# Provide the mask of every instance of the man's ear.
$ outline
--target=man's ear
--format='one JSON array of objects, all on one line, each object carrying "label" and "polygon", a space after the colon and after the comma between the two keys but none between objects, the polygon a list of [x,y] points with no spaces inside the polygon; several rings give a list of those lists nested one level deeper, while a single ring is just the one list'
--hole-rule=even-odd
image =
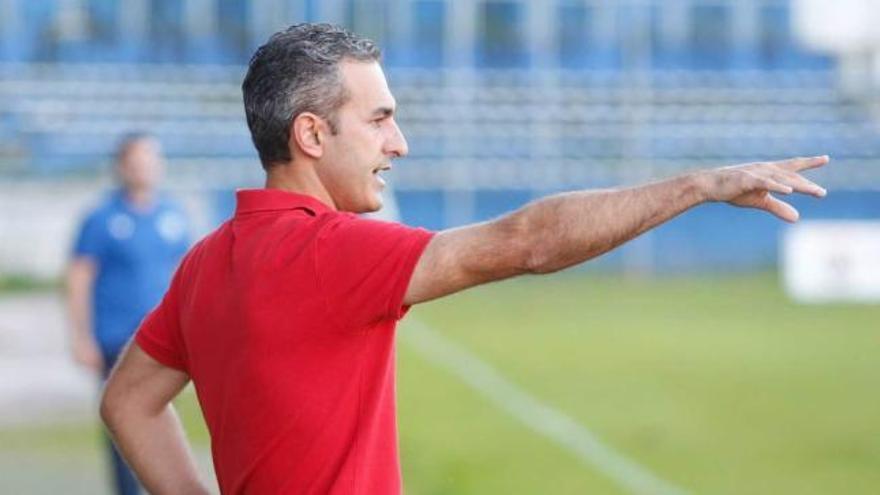
[{"label": "man's ear", "polygon": [[318,159],[322,157],[323,153],[323,145],[325,138],[325,128],[323,120],[318,116],[310,112],[303,112],[296,116],[290,128],[288,139],[288,144],[293,156],[297,150],[312,158]]}]

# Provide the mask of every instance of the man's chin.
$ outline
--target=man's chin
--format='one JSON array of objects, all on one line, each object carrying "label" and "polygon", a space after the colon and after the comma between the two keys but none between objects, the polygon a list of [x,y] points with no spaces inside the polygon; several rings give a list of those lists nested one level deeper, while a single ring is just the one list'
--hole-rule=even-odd
[{"label": "man's chin", "polygon": [[376,204],[372,205],[363,212],[366,213],[374,213],[380,211],[383,207],[384,206],[382,202],[383,201],[378,201]]},{"label": "man's chin", "polygon": [[382,199],[378,198],[372,202],[360,206],[354,213],[363,214],[375,213],[381,210],[384,205]]}]

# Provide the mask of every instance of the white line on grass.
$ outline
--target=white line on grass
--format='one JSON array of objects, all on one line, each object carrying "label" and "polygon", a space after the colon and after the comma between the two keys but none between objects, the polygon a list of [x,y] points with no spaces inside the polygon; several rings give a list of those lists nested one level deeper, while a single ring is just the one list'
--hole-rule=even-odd
[{"label": "white line on grass", "polygon": [[685,495],[685,490],[659,478],[640,465],[600,441],[596,435],[564,413],[543,402],[507,379],[489,364],[414,318],[410,318],[400,334],[402,339],[429,361],[456,376],[491,402],[537,433],[542,435],[576,456],[581,462],[598,470],[630,493],[640,495]]}]

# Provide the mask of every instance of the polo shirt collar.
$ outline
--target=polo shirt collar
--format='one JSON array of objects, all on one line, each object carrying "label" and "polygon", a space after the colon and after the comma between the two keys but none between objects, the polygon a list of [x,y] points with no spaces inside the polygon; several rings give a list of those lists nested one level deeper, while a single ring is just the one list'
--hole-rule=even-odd
[{"label": "polo shirt collar", "polygon": [[145,206],[138,206],[131,202],[125,189],[120,187],[111,191],[110,194],[111,201],[115,204],[115,208],[130,214],[143,217],[147,217],[156,214],[162,205],[163,199],[161,195],[158,191],[154,191],[151,203]]},{"label": "polo shirt collar", "polygon": [[243,214],[261,211],[269,211],[303,209],[314,215],[333,210],[315,197],[276,189],[241,189],[236,191],[236,216]]}]

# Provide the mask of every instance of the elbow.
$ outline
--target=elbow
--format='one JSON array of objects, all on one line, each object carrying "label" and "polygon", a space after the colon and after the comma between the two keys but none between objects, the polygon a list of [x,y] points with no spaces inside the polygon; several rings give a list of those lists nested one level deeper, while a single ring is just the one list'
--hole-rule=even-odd
[{"label": "elbow", "polygon": [[522,237],[528,240],[522,243],[519,250],[521,263],[524,273],[539,275],[552,273],[559,270],[558,263],[558,255],[554,252],[552,244],[548,239],[541,235],[532,232]]},{"label": "elbow", "polygon": [[110,382],[104,387],[101,396],[99,410],[101,419],[106,426],[111,432],[115,430],[119,420],[122,415],[121,411],[123,407],[123,400],[115,391]]},{"label": "elbow", "polygon": [[99,410],[100,416],[104,424],[110,427],[115,414],[114,402],[106,388],[105,388],[101,395]]},{"label": "elbow", "polygon": [[567,252],[552,248],[552,246],[540,245],[533,249],[528,259],[529,273],[536,274],[548,274],[558,272],[570,267],[594,258],[606,252],[609,248],[588,246],[580,250],[572,252]]},{"label": "elbow", "polygon": [[545,274],[554,272],[559,270],[555,263],[555,257],[551,240],[547,238],[541,224],[537,223],[523,211],[505,218],[500,223],[503,233],[506,257],[498,257],[505,259],[505,263],[511,267],[515,274]]},{"label": "elbow", "polygon": [[557,262],[556,256],[544,245],[539,240],[537,243],[533,244],[527,252],[525,259],[526,272],[530,274],[540,275],[554,273],[561,269]]},{"label": "elbow", "polygon": [[535,274],[542,273],[546,265],[545,250],[541,243],[540,236],[535,231],[526,215],[520,211],[511,215],[504,217],[493,223],[493,235],[489,236],[496,241],[484,244],[490,247],[483,258],[480,268],[492,267],[492,273],[504,273],[503,278],[526,274]]}]

